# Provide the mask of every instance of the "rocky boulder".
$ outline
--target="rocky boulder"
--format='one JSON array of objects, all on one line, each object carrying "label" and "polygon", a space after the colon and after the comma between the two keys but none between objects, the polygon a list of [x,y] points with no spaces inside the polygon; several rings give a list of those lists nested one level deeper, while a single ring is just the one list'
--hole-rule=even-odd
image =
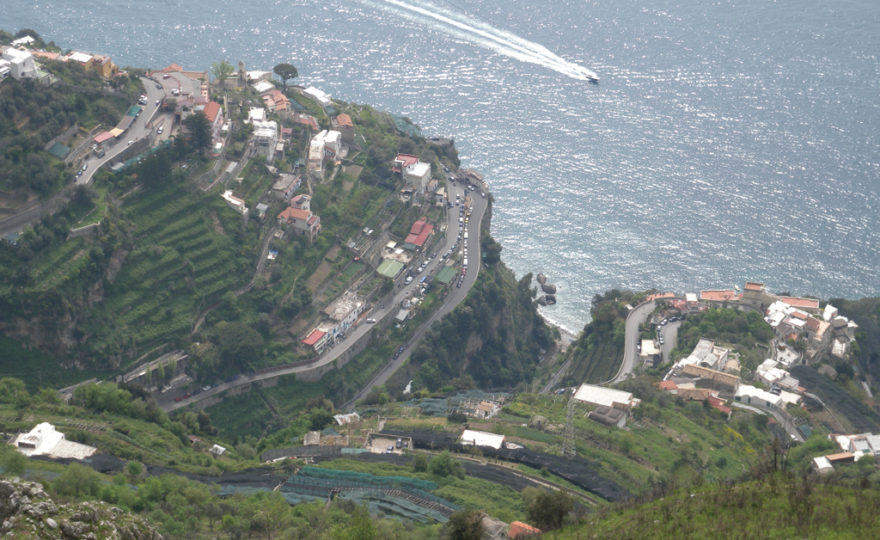
[{"label": "rocky boulder", "polygon": [[99,539],[109,538],[123,540],[159,540],[163,538],[146,520],[116,507],[100,502],[87,502],[68,504],[56,504],[39,483],[26,481],[16,477],[0,478],[0,537],[54,539],[88,538]]}]

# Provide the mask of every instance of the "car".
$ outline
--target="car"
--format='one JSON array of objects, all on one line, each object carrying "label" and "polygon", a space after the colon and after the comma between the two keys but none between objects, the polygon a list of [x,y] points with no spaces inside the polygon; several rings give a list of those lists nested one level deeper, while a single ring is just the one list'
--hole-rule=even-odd
[{"label": "car", "polygon": [[132,140],[129,140],[127,143],[128,146],[130,146],[136,141]]},{"label": "car", "polygon": [[668,322],[668,320],[666,319],[664,319],[660,321],[659,325],[661,326],[665,326]]},{"label": "car", "polygon": [[445,173],[449,173],[450,172],[448,168],[449,167],[444,166],[443,169]]},{"label": "car", "polygon": [[174,398],[175,403],[176,402],[178,402],[182,401],[183,397],[184,396],[178,396]]},{"label": "car", "polygon": [[210,391],[209,390],[213,387],[210,385],[204,385],[201,390],[204,392]]},{"label": "car", "polygon": [[408,285],[409,284],[411,283],[413,279],[411,276],[407,276],[404,281],[404,283]]},{"label": "car", "polygon": [[482,193],[480,193],[483,198],[486,198],[486,193],[482,191],[480,192]]},{"label": "car", "polygon": [[160,105],[161,101],[162,100],[158,99],[155,101],[155,105],[158,106]]},{"label": "car", "polygon": [[170,77],[171,76],[167,73],[166,73],[164,74],[163,75],[163,79],[169,79]]},{"label": "car", "polygon": [[368,318],[367,317],[366,322],[371,324],[376,323],[376,319],[372,318]]},{"label": "car", "polygon": [[403,447],[403,442],[402,438],[398,438],[396,442],[396,448],[398,448],[399,449]]},{"label": "car", "polygon": [[162,89],[162,85],[158,83],[156,83],[156,89],[162,90],[160,89]]},{"label": "car", "polygon": [[393,445],[389,445],[387,448],[385,453],[388,454],[389,454],[393,453],[394,447]]}]

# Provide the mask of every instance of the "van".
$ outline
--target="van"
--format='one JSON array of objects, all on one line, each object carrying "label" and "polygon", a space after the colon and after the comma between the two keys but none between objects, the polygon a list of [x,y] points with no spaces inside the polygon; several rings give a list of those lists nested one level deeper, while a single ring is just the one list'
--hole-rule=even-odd
[{"label": "van", "polygon": [[468,232],[466,229],[464,232],[464,236],[463,236],[466,241],[468,238]]},{"label": "van", "polygon": [[468,260],[466,256],[463,260],[463,267],[467,267],[468,265]]}]

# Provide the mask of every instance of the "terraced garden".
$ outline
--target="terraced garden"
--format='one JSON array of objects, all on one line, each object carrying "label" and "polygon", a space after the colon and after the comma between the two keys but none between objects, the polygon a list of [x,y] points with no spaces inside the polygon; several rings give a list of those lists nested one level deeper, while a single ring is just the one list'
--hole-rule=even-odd
[{"label": "terraced garden", "polygon": [[140,352],[188,332],[198,311],[219,299],[224,293],[246,283],[254,259],[256,242],[244,242],[246,236],[240,216],[224,204],[216,194],[194,196],[183,186],[167,186],[157,191],[144,192],[126,203],[122,210],[124,218],[134,226],[134,245],[114,283],[107,288],[103,309],[108,314],[112,314],[118,330],[136,329],[134,345]]}]

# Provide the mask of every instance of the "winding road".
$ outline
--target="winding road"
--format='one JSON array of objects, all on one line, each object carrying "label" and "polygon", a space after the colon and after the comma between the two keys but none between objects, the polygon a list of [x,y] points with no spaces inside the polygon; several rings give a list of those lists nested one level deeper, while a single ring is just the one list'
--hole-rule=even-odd
[{"label": "winding road", "polygon": [[[476,280],[479,271],[481,255],[479,242],[481,221],[488,207],[488,200],[480,196],[478,192],[471,192],[472,214],[467,226],[469,241],[467,255],[470,262],[460,288],[453,284],[441,307],[415,331],[403,352],[397,359],[391,359],[363,389],[343,409],[350,407],[354,402],[367,394],[374,386],[382,384],[407,360],[413,347],[424,335],[434,322],[451,311],[464,300]],[[371,324],[361,324],[348,330],[346,339],[323,353],[314,363],[292,366],[282,366],[275,370],[239,376],[236,380],[228,381],[179,401],[174,400],[187,390],[182,389],[164,394],[154,394],[159,407],[168,412],[197,403],[218,395],[229,389],[281,376],[311,371],[334,362],[375,327]],[[379,320],[396,315],[401,301],[411,297],[420,284],[416,278],[409,285],[400,285],[392,300],[369,312],[371,317]],[[452,247],[458,240],[459,225],[457,212],[449,211],[447,218],[447,232],[444,242],[434,250],[440,254]],[[439,256],[429,262],[422,275],[436,273],[444,263]],[[465,190],[460,184],[450,185],[449,193],[453,197]]]}]

